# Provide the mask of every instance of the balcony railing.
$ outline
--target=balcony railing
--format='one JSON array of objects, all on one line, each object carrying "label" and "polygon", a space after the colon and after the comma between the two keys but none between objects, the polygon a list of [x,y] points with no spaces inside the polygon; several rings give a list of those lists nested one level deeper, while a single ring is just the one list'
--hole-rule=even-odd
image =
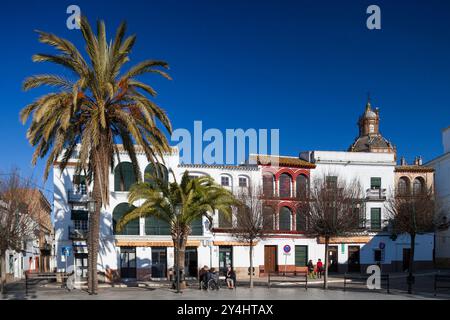
[{"label": "balcony railing", "polygon": [[367,189],[366,192],[366,199],[369,200],[386,200],[386,189]]},{"label": "balcony railing", "polygon": [[359,221],[359,229],[375,232],[388,231],[389,225],[389,220],[384,219],[380,220],[376,220],[364,219]]},{"label": "balcony railing", "polygon": [[88,230],[84,229],[76,229],[78,228],[69,227],[69,239],[72,240],[86,240],[88,236]]},{"label": "balcony railing", "polygon": [[69,202],[88,202],[89,198],[90,198],[91,194],[83,190],[68,190],[68,198]]}]

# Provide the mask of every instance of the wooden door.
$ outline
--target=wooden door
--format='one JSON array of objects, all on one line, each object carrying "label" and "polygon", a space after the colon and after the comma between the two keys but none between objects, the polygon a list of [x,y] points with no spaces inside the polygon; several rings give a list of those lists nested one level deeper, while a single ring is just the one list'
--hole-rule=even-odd
[{"label": "wooden door", "polygon": [[274,272],[277,271],[277,246],[265,246],[264,249],[265,254],[264,255],[264,265],[265,271],[266,273],[270,272]]},{"label": "wooden door", "polygon": [[328,249],[328,271],[331,272],[338,272],[338,247],[336,246],[330,246]]}]

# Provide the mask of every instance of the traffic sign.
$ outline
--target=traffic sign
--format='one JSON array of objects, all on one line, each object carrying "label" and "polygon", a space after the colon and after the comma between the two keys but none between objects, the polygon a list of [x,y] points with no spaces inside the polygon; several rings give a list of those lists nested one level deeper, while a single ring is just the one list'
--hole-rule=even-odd
[{"label": "traffic sign", "polygon": [[62,255],[66,257],[67,257],[71,256],[71,252],[72,248],[69,246],[64,246],[66,247],[62,247]]},{"label": "traffic sign", "polygon": [[283,248],[283,250],[285,254],[289,254],[291,250],[291,246],[289,245],[285,245]]},{"label": "traffic sign", "polygon": [[384,242],[380,242],[379,244],[379,248],[383,250],[385,247],[385,243]]}]

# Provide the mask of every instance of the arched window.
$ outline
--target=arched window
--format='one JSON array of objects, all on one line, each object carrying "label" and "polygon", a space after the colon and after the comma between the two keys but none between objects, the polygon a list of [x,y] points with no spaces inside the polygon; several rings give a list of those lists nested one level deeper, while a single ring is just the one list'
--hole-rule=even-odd
[{"label": "arched window", "polygon": [[[229,216],[226,214],[221,210],[219,210],[218,213],[218,222],[219,228],[232,228],[232,221],[231,216]],[[230,212],[232,212],[231,210]]]},{"label": "arched window", "polygon": [[408,178],[406,177],[401,177],[398,182],[398,193],[401,195],[408,195],[410,192],[410,182]]},{"label": "arched window", "polygon": [[290,175],[285,173],[284,173],[280,175],[279,180],[279,196],[282,197],[291,197],[291,184],[292,180]]},{"label": "arched window", "polygon": [[305,199],[308,195],[309,191],[309,179],[305,175],[301,174],[297,176],[296,181],[296,190],[297,198],[301,199]]},{"label": "arched window", "polygon": [[264,196],[268,197],[272,197],[274,194],[274,178],[273,174],[269,173],[267,173],[263,175],[263,192]]},{"label": "arched window", "polygon": [[413,193],[414,195],[418,195],[424,193],[425,191],[425,184],[423,178],[419,177],[417,178],[415,178],[413,184]]},{"label": "arched window", "polygon": [[162,164],[160,163],[155,163],[157,164],[149,163],[145,169],[144,174],[144,181],[153,185],[154,179],[150,178],[153,177],[157,177],[162,180],[166,183],[167,186],[168,182],[168,171],[166,167]]},{"label": "arched window", "polygon": [[136,176],[131,162],[120,162],[116,167],[114,171],[114,182],[115,186],[114,190],[117,191],[129,191],[131,185],[137,182]]},{"label": "arched window", "polygon": [[263,226],[265,230],[274,230],[274,222],[275,214],[274,209],[270,206],[265,206],[263,209]]},{"label": "arched window", "polygon": [[232,177],[230,175],[226,174],[222,174],[220,178],[221,178],[221,185],[225,187],[232,187],[233,185]]},{"label": "arched window", "polygon": [[291,210],[287,207],[282,207],[279,214],[279,230],[288,231],[292,230],[291,229],[291,218],[292,214]]},{"label": "arched window", "polygon": [[148,235],[171,235],[171,228],[169,223],[154,216],[149,216],[145,218],[145,234]]},{"label": "arched window", "polygon": [[246,176],[245,176],[242,175],[238,177],[238,183],[239,187],[244,188],[250,187],[249,186],[249,178]]},{"label": "arched window", "polygon": [[128,222],[120,233],[116,231],[116,225],[119,220],[126,214],[130,212],[136,208],[134,206],[129,204],[130,203],[121,203],[115,207],[112,214],[113,218],[113,233],[119,235],[139,235],[139,219],[135,219]]},{"label": "arched window", "polygon": [[298,231],[303,232],[307,230],[307,210],[305,207],[301,206],[299,206],[296,211],[296,231]]}]

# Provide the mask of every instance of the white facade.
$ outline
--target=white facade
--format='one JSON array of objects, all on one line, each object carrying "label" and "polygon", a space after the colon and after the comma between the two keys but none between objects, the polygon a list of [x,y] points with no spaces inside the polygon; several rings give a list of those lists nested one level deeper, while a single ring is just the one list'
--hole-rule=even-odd
[{"label": "white facade", "polygon": [[[444,151],[444,154],[426,164],[435,169],[435,191],[440,211],[447,217],[447,221],[450,221],[450,126],[449,128],[444,129],[442,135]],[[450,229],[436,233],[436,259],[438,263],[446,266],[450,266]]]}]

